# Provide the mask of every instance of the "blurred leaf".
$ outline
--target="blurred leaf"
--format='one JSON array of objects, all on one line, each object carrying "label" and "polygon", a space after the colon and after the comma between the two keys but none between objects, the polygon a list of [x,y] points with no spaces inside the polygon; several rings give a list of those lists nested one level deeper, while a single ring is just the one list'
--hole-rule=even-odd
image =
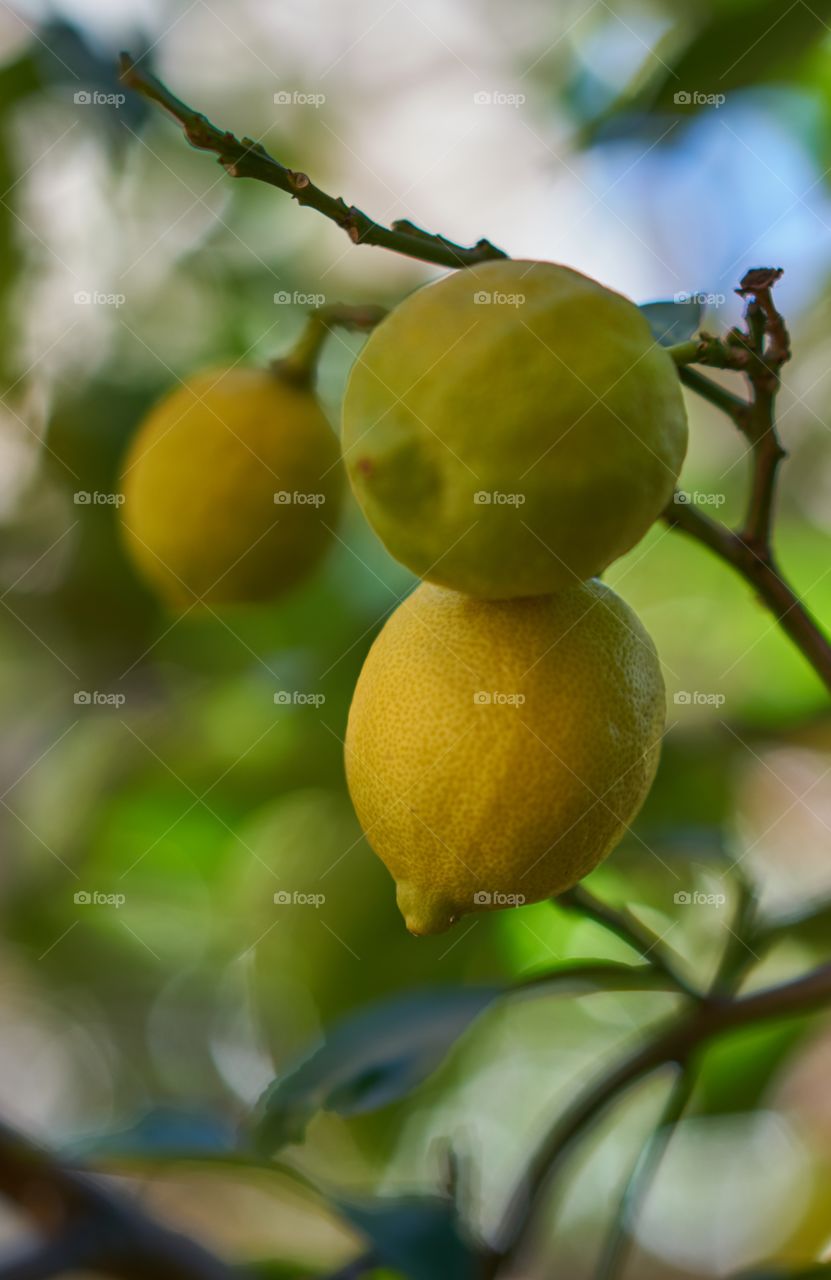
[{"label": "blurred leaf", "polygon": [[81,1139],[70,1145],[66,1151],[74,1160],[101,1157],[129,1158],[136,1156],[177,1156],[184,1152],[191,1158],[228,1153],[236,1147],[236,1129],[215,1113],[200,1111],[185,1111],[170,1107],[159,1107],[147,1112],[134,1124],[122,1130]]},{"label": "blurred leaf", "polygon": [[324,1044],[266,1092],[256,1132],[257,1147],[268,1152],[289,1142],[302,1140],[307,1122],[321,1107],[347,1116],[375,1110],[407,1094],[434,1071],[450,1047],[479,1013],[501,992],[497,987],[453,987],[421,991],[373,1005],[335,1024]]},{"label": "blurred leaf", "polygon": [[409,1280],[472,1280],[481,1274],[481,1264],[473,1245],[465,1238],[453,1201],[439,1197],[401,1197],[360,1202],[354,1201],[334,1201],[336,1205],[352,1224],[368,1238],[381,1262],[393,1267]]},{"label": "blurred leaf", "polygon": [[713,109],[713,94],[723,100],[731,91],[774,80],[793,78],[802,61],[825,35],[831,14],[831,0],[819,0],[814,5],[796,4],[789,10],[778,0],[764,0],[760,3],[715,6],[698,30],[679,49],[677,31],[671,32],[667,40],[651,53],[643,68],[634,78],[630,89],[586,125],[584,141],[594,141],[601,132],[635,133],[654,128],[654,113],[671,113],[680,118],[690,118],[702,109]]},{"label": "blurred leaf", "polygon": [[648,321],[654,337],[661,345],[670,346],[690,339],[697,331],[701,322],[702,308],[700,301],[694,298],[688,298],[682,301],[674,301],[670,300],[641,304],[640,309]]},{"label": "blurred leaf", "polygon": [[405,1096],[432,1074],[470,1023],[498,996],[553,992],[580,995],[603,991],[672,989],[671,984],[648,965],[635,966],[590,960],[535,974],[513,987],[452,987],[423,990],[372,1005],[336,1023],[323,1045],[272,1085],[261,1101],[255,1131],[256,1149],[269,1153],[288,1142],[301,1141],[308,1121],[320,1108],[344,1115],[357,1115],[375,1111]]},{"label": "blurred leaf", "polygon": [[778,0],[763,0],[752,5],[718,6],[693,38],[659,75],[652,87],[656,107],[675,104],[675,93],[724,94],[735,88],[758,83],[794,67],[798,61],[827,31],[826,21],[831,17],[831,0],[820,0],[810,6],[799,4],[789,10]]}]

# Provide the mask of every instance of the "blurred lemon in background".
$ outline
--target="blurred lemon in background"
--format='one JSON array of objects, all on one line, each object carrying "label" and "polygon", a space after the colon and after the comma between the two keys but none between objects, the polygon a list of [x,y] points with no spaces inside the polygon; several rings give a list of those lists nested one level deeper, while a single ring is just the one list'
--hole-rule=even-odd
[{"label": "blurred lemon in background", "polygon": [[256,602],[280,595],[311,573],[330,543],[340,504],[342,481],[337,441],[311,388],[281,375],[277,365],[267,368],[233,368],[201,371],[172,391],[152,410],[134,439],[124,467],[122,522],[127,545],[140,573],[172,607],[181,609],[202,601],[212,604]]}]

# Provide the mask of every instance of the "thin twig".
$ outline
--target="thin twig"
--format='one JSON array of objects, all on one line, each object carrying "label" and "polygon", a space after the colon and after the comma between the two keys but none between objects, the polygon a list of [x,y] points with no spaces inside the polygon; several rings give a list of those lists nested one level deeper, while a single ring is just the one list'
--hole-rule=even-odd
[{"label": "thin twig", "polygon": [[465,267],[507,256],[484,238],[468,249],[443,237],[426,232],[407,220],[399,220],[386,227],[377,223],[365,213],[339,197],[333,197],[315,185],[305,173],[289,169],[268,153],[262,145],[248,138],[237,139],[235,135],[219,128],[178,98],[157,78],[140,68],[128,53],[121,53],[120,74],[124,83],[163,108],[181,124],[187,139],[193,147],[214,152],[230,176],[255,179],[269,184],[287,193],[300,204],[314,209],[346,231],[353,243],[379,246],[416,259],[451,268]]},{"label": "thin twig", "polygon": [[723,996],[732,995],[738,990],[746,974],[761,958],[754,946],[764,949],[764,944],[758,934],[756,923],[758,896],[754,885],[742,875],[740,869],[737,878],[739,894],[725,947],[710,987],[710,995]]},{"label": "thin twig", "polygon": [[670,1089],[661,1117],[644,1144],[628,1180],[601,1254],[596,1273],[596,1280],[612,1280],[617,1275],[622,1277],[632,1240],[631,1229],[640,1206],[648,1193],[662,1159],[691,1096],[694,1086],[694,1076],[687,1068],[680,1067]]},{"label": "thin twig", "polygon": [[736,570],[756,591],[760,599],[831,691],[831,645],[819,625],[779,570],[770,549],[764,558],[736,532],[706,516],[689,503],[671,502],[662,516],[667,524],[689,535],[713,551]]},{"label": "thin twig", "polygon": [[734,421],[739,422],[748,409],[748,402],[689,366],[680,366],[677,372],[682,383],[719,409],[728,414]]},{"label": "thin twig", "polygon": [[675,988],[691,998],[698,998],[699,994],[676,969],[657,935],[638,921],[628,909],[618,910],[599,899],[579,884],[553,900],[558,904],[585,915],[623,940],[669,980]]}]

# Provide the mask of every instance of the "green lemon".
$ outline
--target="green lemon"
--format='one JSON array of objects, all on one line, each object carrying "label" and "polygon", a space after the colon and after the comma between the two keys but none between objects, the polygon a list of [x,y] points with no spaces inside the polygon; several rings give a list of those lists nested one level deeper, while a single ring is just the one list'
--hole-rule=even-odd
[{"label": "green lemon", "polygon": [[411,294],[373,331],[351,373],[344,404],[342,446],[350,482],[368,520],[391,554],[424,579],[479,597],[500,598],[548,593],[598,574],[644,535],[671,497],[685,453],[688,430],[679,382],[671,357],[654,341],[645,318],[632,302],[571,269],[550,263],[504,260],[462,270]]},{"label": "green lemon", "polygon": [[270,368],[237,367],[201,371],[166,395],[149,414],[133,440],[123,469],[121,521],[128,549],[141,575],[175,609],[194,605],[256,602],[276,597],[310,574],[331,542],[342,493],[342,474],[338,443],[311,388],[282,375],[278,364]]}]

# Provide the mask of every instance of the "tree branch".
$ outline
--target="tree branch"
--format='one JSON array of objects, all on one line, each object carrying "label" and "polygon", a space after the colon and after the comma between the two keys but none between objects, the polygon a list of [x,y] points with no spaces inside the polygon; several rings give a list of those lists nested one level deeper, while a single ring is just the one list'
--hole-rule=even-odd
[{"label": "tree branch", "polygon": [[785,454],[775,426],[775,400],[782,366],[790,357],[790,341],[785,322],[773,303],[772,288],[782,274],[781,268],[757,268],[746,273],[737,292],[747,300],[744,329],[733,328],[722,342],[710,340],[702,344],[700,360],[718,367],[742,371],[752,393],[749,401],[742,400],[684,365],[678,371],[683,383],[728,414],[751,445],[753,464],[750,493],[742,528],[733,531],[674,498],[662,515],[665,522],[703,543],[731,565],[755,588],[760,598],[830,690],[831,686],[831,644],[778,568],[772,542],[777,473]]},{"label": "tree branch", "polygon": [[300,204],[314,209],[346,231],[353,243],[374,245],[440,266],[459,268],[507,256],[484,238],[469,248],[462,247],[443,237],[426,232],[407,220],[399,220],[386,227],[377,223],[364,212],[317,187],[305,173],[289,169],[268,153],[262,145],[248,138],[237,139],[235,135],[219,128],[178,98],[157,77],[144,72],[126,51],[120,57],[120,76],[123,83],[162,107],[181,124],[187,139],[193,147],[214,152],[230,176],[255,179],[269,184],[287,193]]},{"label": "tree branch", "polygon": [[774,616],[779,624],[831,691],[831,645],[816,621],[780,572],[769,547],[764,558],[738,533],[709,518],[690,504],[672,502],[663,513],[663,521],[705,545],[733,567],[756,591],[761,600]]},{"label": "tree branch", "polygon": [[672,1085],[658,1124],[649,1135],[632,1170],[601,1254],[595,1280],[610,1280],[623,1271],[631,1242],[631,1227],[636,1217],[638,1208],[648,1193],[661,1161],[688,1103],[694,1087],[694,1077],[690,1071],[680,1068]]},{"label": "tree branch", "polygon": [[748,405],[746,401],[689,366],[680,366],[678,372],[681,382],[709,402],[726,413],[737,423],[747,411]]},{"label": "tree branch", "polygon": [[538,1216],[547,1188],[576,1143],[613,1102],[632,1085],[670,1062],[684,1067],[701,1047],[721,1034],[751,1024],[789,1016],[803,1015],[831,1003],[831,964],[827,964],[796,980],[737,999],[712,996],[684,1009],[680,1015],[665,1023],[640,1047],[587,1087],[556,1121],[533,1156],[522,1180],[508,1203],[489,1259],[488,1274],[493,1277],[511,1266]]},{"label": "tree branch", "polygon": [[238,1274],[201,1245],[150,1218],[129,1200],[108,1191],[89,1175],[65,1167],[44,1150],[7,1125],[0,1123],[0,1193],[18,1205],[48,1238],[42,1249],[8,1260],[10,1277],[47,1276],[46,1263],[59,1259],[51,1274],[60,1274],[83,1260],[84,1268],[134,1280],[152,1275],[160,1280],[238,1280]]},{"label": "tree branch", "polygon": [[626,909],[619,911],[600,900],[579,884],[552,900],[560,905],[583,914],[620,938],[668,979],[673,987],[692,998],[700,996],[676,970],[671,960],[664,950],[658,937],[650,930],[644,926]]}]

